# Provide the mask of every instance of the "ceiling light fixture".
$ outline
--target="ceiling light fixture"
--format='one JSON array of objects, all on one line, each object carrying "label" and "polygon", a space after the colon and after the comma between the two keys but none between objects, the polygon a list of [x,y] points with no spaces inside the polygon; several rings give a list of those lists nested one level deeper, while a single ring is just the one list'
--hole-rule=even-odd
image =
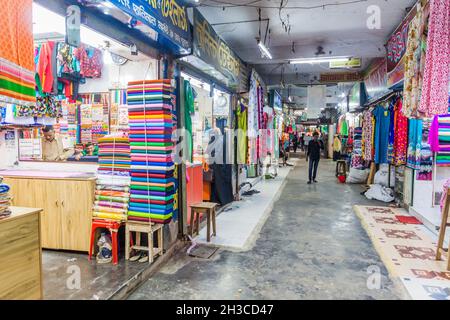
[{"label": "ceiling light fixture", "polygon": [[320,58],[308,58],[292,60],[289,61],[290,64],[317,64],[321,63],[340,62],[347,62],[352,58],[348,57],[322,57]]},{"label": "ceiling light fixture", "polygon": [[263,56],[267,57],[269,59],[273,59],[273,58],[269,50],[268,49],[264,44],[264,43],[259,40],[258,41],[258,46]]}]

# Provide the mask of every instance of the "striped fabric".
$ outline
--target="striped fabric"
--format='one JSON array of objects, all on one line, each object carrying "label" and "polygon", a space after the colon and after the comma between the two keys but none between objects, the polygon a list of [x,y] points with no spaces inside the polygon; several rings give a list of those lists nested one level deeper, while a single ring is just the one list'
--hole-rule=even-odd
[{"label": "striped fabric", "polygon": [[173,175],[175,167],[172,158],[173,149],[172,134],[174,127],[174,119],[172,113],[172,90],[169,79],[160,81],[141,81],[129,83],[127,93],[130,123],[131,176],[130,206],[128,212],[128,220],[143,221],[150,221],[156,223],[167,223],[173,218],[175,186]]}]

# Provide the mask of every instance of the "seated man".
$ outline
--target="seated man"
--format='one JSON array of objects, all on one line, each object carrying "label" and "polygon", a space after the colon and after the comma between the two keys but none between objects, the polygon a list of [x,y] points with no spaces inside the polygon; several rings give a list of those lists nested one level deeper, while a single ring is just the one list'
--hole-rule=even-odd
[{"label": "seated man", "polygon": [[75,159],[78,160],[79,160],[83,157],[94,157],[98,156],[98,146],[93,144],[94,143],[87,143],[85,148],[82,152],[75,155]]},{"label": "seated man", "polygon": [[45,126],[42,130],[43,135],[42,140],[42,157],[44,161],[66,161],[69,157],[73,155],[74,151],[72,148],[64,148],[62,140],[59,136],[56,136],[53,126]]}]

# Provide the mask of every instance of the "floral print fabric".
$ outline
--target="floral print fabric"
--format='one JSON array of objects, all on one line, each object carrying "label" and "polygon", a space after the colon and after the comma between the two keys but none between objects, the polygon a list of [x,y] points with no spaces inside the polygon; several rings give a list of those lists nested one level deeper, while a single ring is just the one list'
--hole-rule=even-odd
[{"label": "floral print fabric", "polygon": [[402,111],[403,105],[402,99],[400,97],[396,102],[394,109],[395,117],[395,128],[394,147],[394,151],[393,164],[397,166],[406,164],[407,159],[408,139],[408,118],[404,116]]},{"label": "floral print fabric", "polygon": [[371,110],[368,110],[364,112],[363,117],[363,130],[362,134],[363,136],[362,147],[363,159],[366,161],[372,161],[373,159],[373,150],[374,128],[374,121]]},{"label": "floral print fabric", "polygon": [[448,88],[450,69],[450,0],[430,0],[430,12],[428,38],[426,56],[426,60],[420,106],[419,110],[424,117],[432,117],[433,115],[448,114]]}]

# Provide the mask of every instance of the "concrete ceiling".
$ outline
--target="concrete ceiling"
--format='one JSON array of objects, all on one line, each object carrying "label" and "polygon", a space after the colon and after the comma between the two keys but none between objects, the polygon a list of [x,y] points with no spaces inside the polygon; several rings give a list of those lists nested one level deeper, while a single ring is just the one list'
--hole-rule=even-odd
[{"label": "concrete ceiling", "polygon": [[[352,56],[362,58],[363,66],[360,70],[365,69],[371,60],[376,57],[381,57],[385,55],[384,45],[389,36],[401,22],[410,7],[414,5],[417,0],[363,0],[359,1],[339,0],[284,0],[285,7],[281,10],[273,8],[280,6],[281,0],[264,0],[260,1],[242,0],[199,0],[199,10],[214,27],[217,32],[243,60],[254,66],[269,85],[280,85],[282,72],[284,83],[302,85],[313,82],[314,78],[325,72],[337,72],[343,70],[330,70],[326,64],[318,65],[292,65],[286,64],[286,60],[298,58],[309,58],[314,57],[318,46],[322,46],[327,55],[334,56]],[[243,21],[258,20],[258,10],[261,6],[261,19],[269,19],[270,36],[268,34],[266,43],[273,56],[273,60],[262,58],[255,39],[259,34],[259,22],[237,23]],[[374,5],[380,8],[381,29],[370,30],[367,26],[367,22],[370,16],[367,12],[368,8]],[[290,33],[284,30],[281,20],[287,22],[289,16]],[[261,26],[261,32],[263,40],[265,34],[267,21],[262,21]],[[295,52],[292,49],[293,43]]]}]

